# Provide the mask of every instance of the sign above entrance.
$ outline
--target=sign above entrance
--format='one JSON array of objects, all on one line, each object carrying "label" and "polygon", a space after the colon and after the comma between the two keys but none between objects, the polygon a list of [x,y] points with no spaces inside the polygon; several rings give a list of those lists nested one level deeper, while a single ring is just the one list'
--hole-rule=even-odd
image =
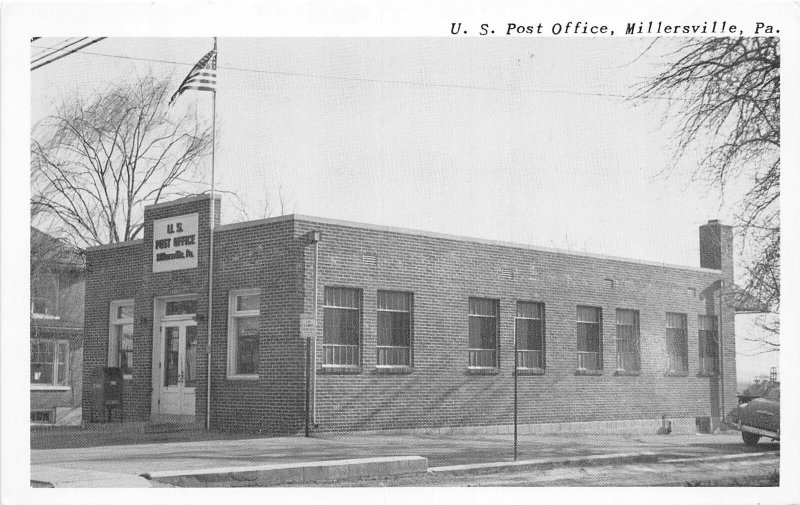
[{"label": "sign above entrance", "polygon": [[156,220],[153,223],[153,272],[161,272],[192,268],[196,268],[198,264],[197,260],[198,248],[198,213]]}]

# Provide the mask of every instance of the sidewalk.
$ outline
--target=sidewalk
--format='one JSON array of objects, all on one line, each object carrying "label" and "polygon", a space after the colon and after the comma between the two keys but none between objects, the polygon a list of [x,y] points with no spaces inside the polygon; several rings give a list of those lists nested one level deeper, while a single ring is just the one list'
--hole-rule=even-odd
[{"label": "sidewalk", "polygon": [[[237,467],[393,456],[421,456],[427,458],[429,467],[513,460],[512,438],[507,435],[472,436],[427,438],[419,436],[322,434],[311,438],[295,437],[216,440],[105,446],[101,447],[37,450],[31,450],[32,480],[43,468],[90,471],[134,475],[157,472]],[[777,450],[778,444],[761,443],[755,448],[744,446],[738,433],[707,435],[628,436],[616,435],[527,435],[519,438],[519,459],[558,457],[576,457],[606,454],[649,452],[678,457],[693,457]]]}]

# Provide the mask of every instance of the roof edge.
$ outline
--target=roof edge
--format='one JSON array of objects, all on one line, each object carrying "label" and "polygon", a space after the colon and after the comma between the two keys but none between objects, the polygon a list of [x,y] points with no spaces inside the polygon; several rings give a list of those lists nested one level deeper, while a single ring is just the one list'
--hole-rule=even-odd
[{"label": "roof edge", "polygon": [[92,252],[100,250],[108,250],[137,245],[140,245],[144,243],[144,239],[135,239],[131,240],[122,242],[117,242],[109,244],[104,244],[88,247],[84,250],[87,252]]},{"label": "roof edge", "polygon": [[297,214],[279,216],[251,221],[228,224],[216,227],[216,231],[224,231],[262,225],[271,223],[291,220],[340,226],[353,228],[395,233],[462,242],[471,242],[486,245],[506,247],[528,250],[547,253],[560,254],[651,266],[720,275],[722,270],[667,263],[594,253],[583,252],[503,241],[448,234],[408,228],[372,224]]},{"label": "roof edge", "polygon": [[[143,208],[146,211],[168,207],[176,205],[181,205],[197,201],[209,200],[211,197],[210,192],[197,195],[192,195],[169,201],[147,205]],[[221,200],[221,195],[215,193],[214,198],[216,200]]]}]

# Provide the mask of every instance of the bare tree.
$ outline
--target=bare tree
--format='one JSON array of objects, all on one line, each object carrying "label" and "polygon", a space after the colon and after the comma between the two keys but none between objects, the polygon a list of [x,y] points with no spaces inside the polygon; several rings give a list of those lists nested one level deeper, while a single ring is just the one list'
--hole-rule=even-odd
[{"label": "bare tree", "polygon": [[62,104],[54,115],[37,124],[31,139],[31,218],[34,225],[38,224],[78,247],[82,247],[136,239],[143,231],[143,207],[172,197],[198,193],[199,164],[211,149],[211,130],[198,121],[196,111],[169,110],[170,80],[145,77],[135,81],[116,84],[104,92],[88,98],[78,96]]},{"label": "bare tree", "polygon": [[[780,173],[780,61],[779,38],[747,38],[741,37],[690,39],[665,56],[664,70],[643,85],[635,97],[640,100],[668,98],[668,117],[678,119],[676,160],[698,146],[703,154],[693,175],[695,180],[705,182],[724,191],[727,183],[744,178],[748,188],[739,204],[735,223],[740,242],[746,276],[743,288],[749,296],[760,301],[763,311],[778,314],[780,307],[780,221],[779,217]],[[764,329],[777,337],[779,330],[778,318],[770,318]]]}]

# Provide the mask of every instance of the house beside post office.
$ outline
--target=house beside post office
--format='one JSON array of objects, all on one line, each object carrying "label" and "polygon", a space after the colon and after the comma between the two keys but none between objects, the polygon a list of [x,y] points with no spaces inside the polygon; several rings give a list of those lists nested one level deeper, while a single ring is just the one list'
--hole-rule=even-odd
[{"label": "house beside post office", "polygon": [[30,421],[33,425],[72,425],[81,423],[83,326],[84,281],[85,265],[81,251],[54,237],[31,226],[30,245]]},{"label": "house beside post office", "polygon": [[[656,432],[664,415],[676,431],[712,426],[736,400],[734,312],[721,294],[733,284],[732,229],[713,220],[699,227],[699,266],[687,267],[296,215],[219,226],[221,199],[214,202],[212,301],[209,305],[210,196],[202,195],[146,207],[143,239],[88,249],[87,254],[84,361],[85,390],[92,370],[104,365],[123,368],[125,420],[141,421],[184,420],[217,429],[283,434],[317,431],[426,430],[511,430],[516,380],[521,432],[588,430]],[[83,396],[84,419],[90,419],[91,398]]]}]

